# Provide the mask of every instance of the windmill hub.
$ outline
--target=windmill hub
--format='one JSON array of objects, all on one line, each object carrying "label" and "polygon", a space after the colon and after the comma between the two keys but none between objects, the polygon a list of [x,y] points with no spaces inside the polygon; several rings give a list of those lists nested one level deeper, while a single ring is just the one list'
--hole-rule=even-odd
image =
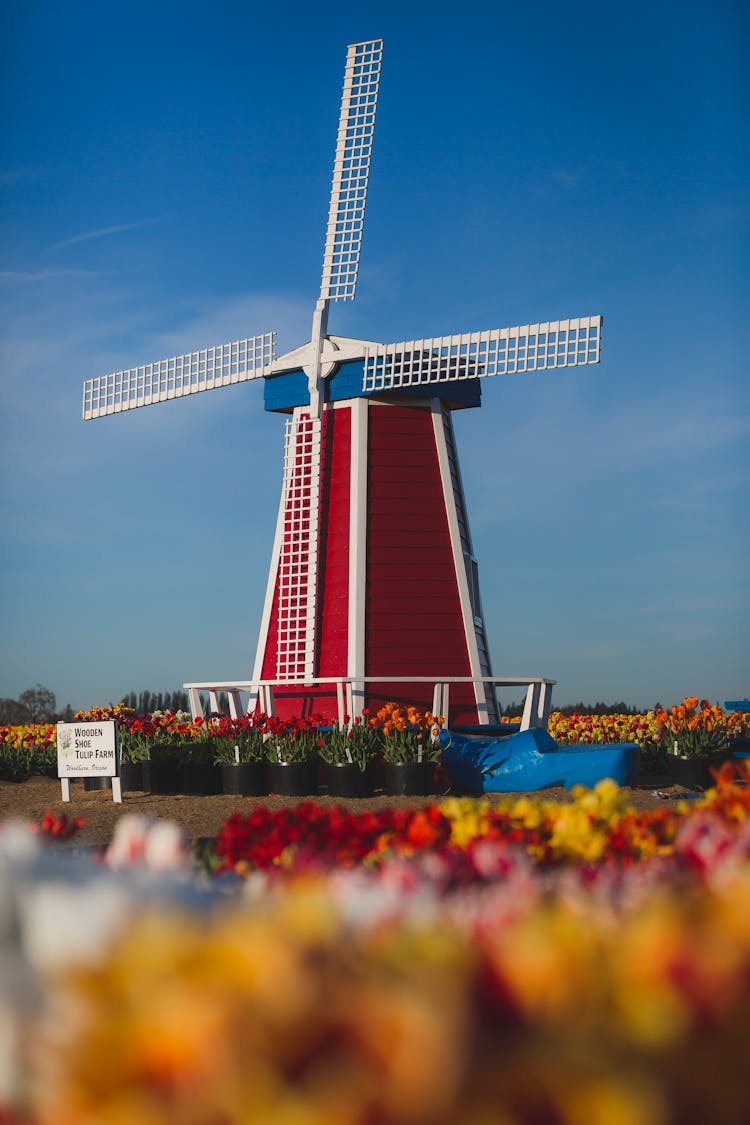
[{"label": "windmill hub", "polygon": [[355,297],[382,57],[381,39],[349,46],[347,53],[319,296],[314,308],[311,341],[277,358],[273,331],[85,380],[82,417],[88,420],[240,382],[263,379],[266,410],[287,414],[282,491],[252,682],[276,684],[277,710],[288,714],[336,710],[335,679],[347,678],[358,709],[393,699],[428,707],[433,703],[424,680],[456,679],[452,717],[456,723],[493,720],[496,707],[478,580],[451,419],[454,408],[480,405],[481,378],[599,362],[602,318],[596,315],[386,344],[328,334],[329,304]]},{"label": "windmill hub", "polygon": [[319,375],[324,379],[328,378],[341,363],[347,360],[363,359],[368,350],[376,349],[379,345],[371,341],[366,341],[336,336],[325,336],[322,340],[322,346],[319,361],[316,354],[313,340],[279,357],[271,364],[270,375],[276,375],[301,368],[310,379],[316,375],[318,362],[320,365]]}]

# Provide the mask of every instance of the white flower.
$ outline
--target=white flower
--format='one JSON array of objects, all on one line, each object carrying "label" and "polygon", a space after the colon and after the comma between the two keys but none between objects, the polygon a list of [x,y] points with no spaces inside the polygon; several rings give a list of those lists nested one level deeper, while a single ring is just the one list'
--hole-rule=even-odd
[{"label": "white flower", "polygon": [[9,820],[0,824],[0,863],[9,861],[14,864],[29,862],[40,854],[43,846],[38,833],[31,830],[31,824],[18,820]]},{"label": "white flower", "polygon": [[181,870],[191,867],[190,842],[188,836],[176,823],[166,820],[157,820],[150,827],[145,840],[145,863],[150,870],[163,872]]},{"label": "white flower", "polygon": [[112,839],[104,858],[106,864],[114,870],[142,867],[154,872],[180,871],[190,868],[190,843],[186,834],[175,822],[134,814],[124,816],[117,822]]}]

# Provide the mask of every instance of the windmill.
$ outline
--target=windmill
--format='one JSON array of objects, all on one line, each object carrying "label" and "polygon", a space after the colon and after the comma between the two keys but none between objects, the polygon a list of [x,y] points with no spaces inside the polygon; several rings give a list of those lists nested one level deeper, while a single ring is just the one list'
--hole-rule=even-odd
[{"label": "windmill", "polygon": [[281,499],[252,680],[273,682],[278,713],[321,710],[334,700],[331,677],[380,678],[365,690],[371,708],[393,698],[429,706],[425,685],[381,682],[383,677],[461,677],[478,682],[457,684],[450,697],[455,722],[491,722],[497,717],[494,691],[478,680],[492,671],[451,417],[452,411],[481,405],[481,378],[594,363],[599,361],[602,317],[592,316],[388,344],[338,337],[327,332],[330,303],[355,297],[382,57],[381,39],[348,46],[319,297],[314,309],[310,342],[279,357],[272,332],[89,379],[83,387],[83,419],[89,420],[244,381],[264,379],[265,410],[287,414]]}]

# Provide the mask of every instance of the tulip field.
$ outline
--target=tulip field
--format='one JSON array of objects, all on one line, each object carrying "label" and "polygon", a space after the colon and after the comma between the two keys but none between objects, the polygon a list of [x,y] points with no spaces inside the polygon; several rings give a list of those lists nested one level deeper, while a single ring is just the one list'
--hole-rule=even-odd
[{"label": "tulip field", "polygon": [[[0,1123],[12,1125],[531,1125],[748,1125],[750,1110],[750,760],[735,759],[715,771],[715,785],[701,796],[635,811],[613,781],[573,789],[565,802],[540,794],[493,799],[452,796],[362,811],[307,800],[281,807],[249,799],[198,847],[175,822],[123,813],[106,847],[78,847],[79,818],[49,812],[37,823],[0,824]],[[746,717],[721,716],[689,699],[673,715],[588,717],[591,740],[660,742],[691,722],[698,731],[720,722],[734,734],[746,732]],[[54,743],[54,730],[4,729],[3,744],[43,756]],[[583,742],[587,716],[552,716],[550,730]]]},{"label": "tulip field", "polygon": [[[587,743],[630,742],[645,746],[658,739],[659,732],[653,712],[636,715],[625,714],[605,715],[576,714],[569,716],[553,711],[549,720],[549,732],[558,743]],[[56,728],[54,724],[0,725],[0,747],[13,746],[25,749],[42,757],[47,748],[56,748]],[[107,709],[101,708],[78,713],[77,718],[100,715],[103,719],[116,714],[117,708]],[[200,729],[187,722],[182,724],[185,733],[197,733]],[[515,720],[507,720],[509,725]]]},{"label": "tulip field", "polygon": [[[590,743],[633,742],[643,746],[659,741],[664,730],[675,731],[681,726],[711,726],[733,735],[747,729],[750,718],[747,712],[727,711],[697,697],[686,697],[683,703],[669,709],[662,708],[638,714],[626,713],[604,714],[550,712],[549,733],[560,743]],[[204,729],[201,719],[194,723],[186,713],[168,711],[142,716],[121,703],[114,706],[94,707],[76,713],[75,719],[91,721],[114,718],[127,729],[136,724],[141,730],[145,726],[151,726],[151,734],[160,729],[196,736]],[[56,727],[54,723],[0,725],[0,746],[11,745],[42,749],[56,746]],[[501,720],[511,725],[519,720],[505,717]],[[377,721],[373,716],[370,726]]]}]

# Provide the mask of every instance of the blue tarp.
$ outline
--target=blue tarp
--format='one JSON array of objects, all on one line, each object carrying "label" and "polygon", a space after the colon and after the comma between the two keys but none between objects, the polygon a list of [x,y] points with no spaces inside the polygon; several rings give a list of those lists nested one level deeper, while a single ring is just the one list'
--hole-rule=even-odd
[{"label": "blue tarp", "polygon": [[637,744],[574,745],[560,748],[547,732],[538,728],[506,736],[477,735],[446,731],[441,737],[445,744],[442,757],[443,765],[452,787],[457,792],[473,795],[494,792],[516,792],[533,791],[554,786],[570,787],[578,783],[591,787],[604,778],[611,778],[619,785],[634,785],[638,775],[640,752]]}]

